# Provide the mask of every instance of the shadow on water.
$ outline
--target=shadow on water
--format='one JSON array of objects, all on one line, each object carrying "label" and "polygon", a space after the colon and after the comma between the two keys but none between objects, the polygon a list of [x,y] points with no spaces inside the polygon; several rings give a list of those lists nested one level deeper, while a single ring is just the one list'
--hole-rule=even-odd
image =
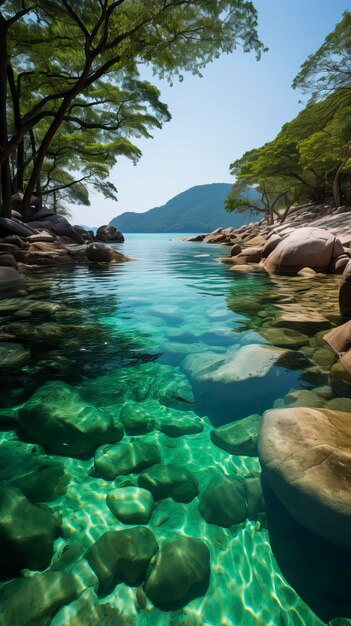
[{"label": "shadow on water", "polygon": [[299,595],[324,622],[340,616],[351,618],[350,558],[350,552],[336,545],[331,543],[300,525],[287,511],[262,477],[262,484],[265,497],[270,544],[275,558],[284,577]]}]

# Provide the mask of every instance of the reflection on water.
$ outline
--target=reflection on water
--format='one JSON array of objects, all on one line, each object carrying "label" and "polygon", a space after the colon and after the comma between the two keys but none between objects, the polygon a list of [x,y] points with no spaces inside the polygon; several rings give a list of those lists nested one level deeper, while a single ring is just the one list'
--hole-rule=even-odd
[{"label": "reflection on water", "polygon": [[[223,472],[243,479],[260,471],[257,458],[231,455],[212,444],[209,435],[211,425],[218,426],[270,408],[299,402],[299,394],[322,395],[324,404],[334,396],[327,376],[335,357],[323,350],[322,332],[338,320],[335,278],[303,279],[236,274],[216,261],[224,254],[223,247],[184,242],[167,235],[130,235],[125,243],[116,247],[137,260],[117,266],[78,267],[70,271],[44,269],[27,277],[27,296],[0,301],[1,329],[4,344],[15,341],[29,349],[31,358],[18,369],[16,361],[4,363],[0,402],[2,414],[25,401],[48,380],[59,380],[77,388],[84,400],[110,411],[117,419],[123,402],[143,402],[152,415],[156,430],[142,435],[144,441],[158,444],[163,461],[189,467],[199,484],[200,496],[213,476]],[[308,583],[314,589],[304,593],[305,577],[298,578],[298,566],[282,567],[289,556],[283,532],[275,541],[284,557],[276,562],[265,525],[254,519],[228,528],[207,524],[198,511],[198,498],[185,505],[168,498],[159,501],[148,525],[155,533],[159,545],[179,534],[202,538],[211,550],[211,580],[206,596],[191,600],[186,607],[165,614],[148,602],[146,610],[136,610],[135,590],[121,583],[108,597],[108,602],[125,615],[125,622],[139,625],[206,626],[279,626],[320,626],[333,614],[334,596],[318,601],[321,593],[318,581]],[[106,495],[117,486],[93,475],[92,459],[60,458],[71,481],[49,504],[62,515],[62,535],[55,543],[54,561],[66,546],[80,545],[65,570],[84,578],[81,565],[83,552],[106,530],[124,528],[106,506]],[[194,413],[204,419],[201,433],[167,436],[159,422],[169,417],[173,408],[180,423]],[[7,426],[2,442],[27,437]],[[68,614],[63,608],[52,623],[56,626],[68,624]],[[138,476],[132,473],[129,477],[134,485]]]}]

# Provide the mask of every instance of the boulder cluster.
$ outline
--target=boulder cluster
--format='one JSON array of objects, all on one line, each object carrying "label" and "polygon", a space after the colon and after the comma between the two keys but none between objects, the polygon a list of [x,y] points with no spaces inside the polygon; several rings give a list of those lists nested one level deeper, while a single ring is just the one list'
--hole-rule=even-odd
[{"label": "boulder cluster", "polygon": [[113,226],[105,225],[98,228],[96,234],[81,227],[71,225],[67,218],[57,214],[49,208],[43,207],[33,213],[29,220],[24,223],[20,213],[13,209],[10,218],[0,217],[0,293],[6,294],[18,291],[24,287],[23,275],[17,270],[24,271],[29,267],[71,266],[79,262],[107,263],[131,260],[108,244],[125,242],[122,233]]}]

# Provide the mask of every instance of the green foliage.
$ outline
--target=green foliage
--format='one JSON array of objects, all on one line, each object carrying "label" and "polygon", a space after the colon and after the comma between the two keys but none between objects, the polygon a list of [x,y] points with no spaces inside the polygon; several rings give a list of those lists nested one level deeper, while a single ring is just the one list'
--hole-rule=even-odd
[{"label": "green foliage", "polygon": [[314,54],[310,55],[302,65],[299,72],[293,82],[293,88],[298,88],[311,95],[313,100],[316,101],[324,98],[333,91],[343,89],[350,90],[351,78],[351,12],[345,11],[340,22],[336,25],[334,30],[326,37],[322,45]]},{"label": "green foliage", "polygon": [[[152,128],[160,128],[170,117],[167,107],[161,102],[158,90],[151,84],[140,80],[139,69],[141,65],[149,65],[155,74],[171,81],[187,70],[199,75],[203,67],[222,53],[231,53],[238,45],[246,52],[254,50],[258,59],[265,49],[257,37],[257,15],[252,3],[244,0],[140,0],[81,0],[28,0],[24,2],[5,0],[1,3],[0,19],[7,19],[8,68],[13,77],[8,94],[8,141],[3,141],[0,162],[11,161],[13,181],[25,191],[24,212],[28,210],[30,197],[41,181],[46,195],[51,190],[58,194],[59,180],[75,171],[78,181],[84,177],[110,197],[116,193],[107,182],[108,171],[122,154],[136,162],[141,153],[131,138],[152,137]],[[63,192],[71,198],[74,185],[62,182]]]}]

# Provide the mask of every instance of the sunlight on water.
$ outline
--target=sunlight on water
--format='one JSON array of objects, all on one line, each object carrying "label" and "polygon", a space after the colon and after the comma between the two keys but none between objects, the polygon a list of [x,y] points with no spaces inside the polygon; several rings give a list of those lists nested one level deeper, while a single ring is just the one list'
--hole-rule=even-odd
[{"label": "sunlight on water", "polygon": [[[166,611],[138,598],[137,588],[120,583],[100,601],[119,610],[118,624],[152,626],[323,626],[333,614],[333,596],[327,603],[317,580],[305,584],[304,563],[298,568],[282,511],[273,503],[279,548],[272,551],[266,516],[263,510],[228,527],[206,522],[199,510],[199,503],[213,477],[226,475],[240,479],[242,484],[260,475],[258,457],[233,455],[214,445],[209,436],[212,428],[273,408],[299,402],[299,394],[319,394],[321,405],[334,396],[328,384],[328,370],[335,357],[320,361],[323,332],[338,319],[335,277],[310,280],[282,277],[271,279],[261,274],[236,276],[216,260],[226,252],[223,247],[184,242],[169,235],[128,235],[126,243],[117,247],[137,260],[123,265],[79,267],[71,271],[39,271],[27,277],[28,292],[25,298],[0,301],[3,336],[29,349],[31,358],[16,371],[14,367],[4,368],[1,415],[28,401],[47,381],[62,381],[79,391],[79,401],[99,409],[109,422],[122,420],[127,431],[122,442],[150,444],[164,462],[190,470],[198,485],[199,495],[186,503],[169,497],[156,500],[147,526],[153,531],[160,546],[180,535],[204,540],[211,552],[211,576],[206,594]],[[89,586],[97,580],[83,554],[106,531],[128,528],[108,508],[105,497],[117,487],[138,484],[138,475],[146,470],[125,470],[111,479],[93,458],[93,451],[65,457],[40,451],[44,459],[63,462],[67,480],[48,503],[62,517],[61,536],[56,539],[52,563],[58,563],[68,546],[74,556],[61,566]],[[62,608],[53,619],[52,626],[89,626],[90,622],[76,619],[70,608]],[[28,435],[7,425],[1,437],[4,451],[9,441],[30,441]],[[278,332],[273,336],[270,329],[289,328],[297,333],[286,346]],[[16,467],[10,453],[10,462],[0,475],[7,481]],[[38,430],[38,442],[55,451],[55,443],[47,444]],[[323,289],[323,306],[317,293]]]}]

